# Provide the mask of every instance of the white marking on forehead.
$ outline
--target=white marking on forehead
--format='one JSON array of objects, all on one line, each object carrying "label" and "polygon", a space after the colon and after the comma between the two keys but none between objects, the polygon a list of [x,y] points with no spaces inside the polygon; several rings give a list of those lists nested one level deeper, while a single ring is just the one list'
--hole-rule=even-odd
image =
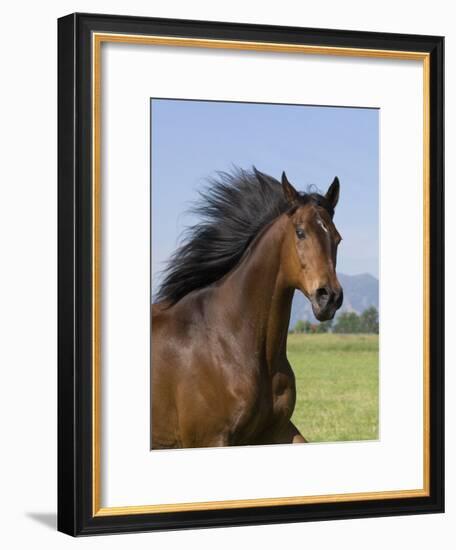
[{"label": "white marking on forehead", "polygon": [[319,216],[316,220],[317,222],[322,228],[326,233],[328,233],[328,229],[327,228]]}]

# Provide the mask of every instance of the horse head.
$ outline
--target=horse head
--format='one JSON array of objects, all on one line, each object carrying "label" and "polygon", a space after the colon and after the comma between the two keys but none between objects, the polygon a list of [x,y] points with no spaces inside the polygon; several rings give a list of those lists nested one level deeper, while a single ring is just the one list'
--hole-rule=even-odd
[{"label": "horse head", "polygon": [[288,180],[285,171],[282,175],[282,189],[289,206],[282,258],[283,273],[288,285],[301,290],[310,301],[314,314],[319,321],[325,321],[333,318],[337,310],[341,307],[343,299],[343,292],[336,274],[336,262],[338,245],[342,239],[333,222],[334,210],[338,202],[340,186],[337,176],[328,189],[325,195],[314,193],[300,194]]}]

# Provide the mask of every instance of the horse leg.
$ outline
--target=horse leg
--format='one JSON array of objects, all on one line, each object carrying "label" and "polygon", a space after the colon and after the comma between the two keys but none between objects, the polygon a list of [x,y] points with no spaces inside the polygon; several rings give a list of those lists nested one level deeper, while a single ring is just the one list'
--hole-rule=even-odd
[{"label": "horse leg", "polygon": [[288,430],[289,428],[292,438],[291,444],[292,443],[306,443],[308,442],[296,427],[290,420],[288,424]]},{"label": "horse leg", "polygon": [[224,433],[216,434],[205,434],[189,432],[182,434],[180,448],[199,448],[222,447],[230,446],[229,435]]},{"label": "horse leg", "polygon": [[271,432],[270,436],[267,443],[274,444],[307,443],[307,441],[292,422],[288,420],[288,422],[279,428]]}]

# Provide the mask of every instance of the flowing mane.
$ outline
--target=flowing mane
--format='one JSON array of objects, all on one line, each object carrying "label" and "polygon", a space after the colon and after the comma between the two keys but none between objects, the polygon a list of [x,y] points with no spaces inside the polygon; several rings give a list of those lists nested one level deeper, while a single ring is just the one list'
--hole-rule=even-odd
[{"label": "flowing mane", "polygon": [[[164,279],[156,295],[156,301],[166,301],[172,305],[192,291],[206,287],[220,279],[235,267],[254,238],[262,229],[276,218],[290,209],[290,205],[285,199],[281,183],[271,176],[261,173],[255,167],[250,171],[235,168],[231,173],[219,172],[216,178],[209,179],[207,188],[200,193],[201,200],[190,211],[201,217],[201,222],[186,229],[183,243],[171,257],[164,271]],[[313,203],[325,208],[332,217],[334,212],[324,195],[314,192],[299,194],[301,204]]]}]

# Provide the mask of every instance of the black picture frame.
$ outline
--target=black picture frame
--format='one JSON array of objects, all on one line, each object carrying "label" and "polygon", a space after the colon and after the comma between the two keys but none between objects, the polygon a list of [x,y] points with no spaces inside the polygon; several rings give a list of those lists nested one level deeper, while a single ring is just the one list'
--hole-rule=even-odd
[{"label": "black picture frame", "polygon": [[[288,27],[89,14],[72,14],[58,20],[58,371],[58,529],[72,536],[155,530],[260,524],[443,512],[444,508],[444,182],[444,37]],[[429,350],[430,371],[429,418],[429,495],[421,497],[271,506],[175,512],[94,516],[92,477],[93,458],[92,437],[92,336],[92,210],[92,44],[91,37],[94,32],[164,36],[370,49],[390,51],[428,52],[430,61],[429,192],[429,281],[430,315]]]}]

